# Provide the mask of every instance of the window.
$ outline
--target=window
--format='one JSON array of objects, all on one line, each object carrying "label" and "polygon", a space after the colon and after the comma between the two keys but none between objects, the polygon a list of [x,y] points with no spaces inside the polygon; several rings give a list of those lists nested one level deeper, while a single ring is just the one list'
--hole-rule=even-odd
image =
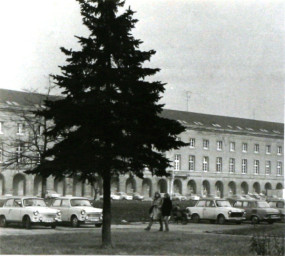
[{"label": "window", "polygon": [[242,152],[247,152],[248,148],[248,144],[247,143],[243,143],[242,146]]},{"label": "window", "polygon": [[222,150],[222,141],[217,141],[217,150]]},{"label": "window", "polygon": [[255,144],[254,147],[254,153],[259,153],[259,144]]},{"label": "window", "polygon": [[271,173],[271,161],[266,161],[265,164],[265,174],[268,175]]},{"label": "window", "polygon": [[174,170],[176,170],[176,171],[181,169],[181,155],[179,154],[175,154],[174,159]]},{"label": "window", "polygon": [[209,149],[209,140],[203,140],[203,148],[205,149]]},{"label": "window", "polygon": [[62,200],[61,206],[64,207],[69,207],[69,200]]},{"label": "window", "polygon": [[206,202],[204,199],[203,201],[199,201],[196,206],[197,207],[205,207],[206,203]]},{"label": "window", "polygon": [[3,134],[3,123],[4,122],[0,121],[0,134]]},{"label": "window", "polygon": [[282,146],[278,146],[277,149],[277,153],[278,155],[282,155]]},{"label": "window", "polygon": [[18,123],[17,126],[17,135],[23,135],[24,133],[24,124],[22,123]]},{"label": "window", "polygon": [[59,207],[61,204],[61,199],[58,199],[54,201],[52,205],[54,207]]},{"label": "window", "polygon": [[4,154],[3,150],[4,152],[3,148],[3,144],[0,144],[0,163],[3,163],[4,156],[3,158]]},{"label": "window", "polygon": [[19,143],[16,149],[16,162],[19,163],[23,163],[23,151],[24,143],[20,142],[22,143]]},{"label": "window", "polygon": [[221,157],[217,157],[216,160],[216,172],[220,172],[218,173],[222,172],[222,158]]},{"label": "window", "polygon": [[247,172],[247,159],[242,159],[242,174],[246,174]]},{"label": "window", "polygon": [[230,158],[229,163],[229,171],[230,173],[234,173],[235,171],[235,159],[234,158]]},{"label": "window", "polygon": [[195,171],[195,156],[194,155],[190,155],[189,158],[189,170],[191,171]]},{"label": "window", "polygon": [[189,143],[190,148],[194,148],[195,146],[195,138],[190,138]]},{"label": "window", "polygon": [[259,165],[259,160],[254,160],[254,174],[259,174],[259,168],[260,170]]},{"label": "window", "polygon": [[277,175],[282,175],[282,163],[283,162],[279,161],[277,163]]},{"label": "window", "polygon": [[235,151],[235,142],[230,142],[230,151],[233,152]]},{"label": "window", "polygon": [[271,146],[270,145],[266,145],[266,154],[270,154],[271,152]]},{"label": "window", "polygon": [[207,157],[203,157],[203,161],[202,166],[204,172],[208,172],[209,168],[209,158]]}]

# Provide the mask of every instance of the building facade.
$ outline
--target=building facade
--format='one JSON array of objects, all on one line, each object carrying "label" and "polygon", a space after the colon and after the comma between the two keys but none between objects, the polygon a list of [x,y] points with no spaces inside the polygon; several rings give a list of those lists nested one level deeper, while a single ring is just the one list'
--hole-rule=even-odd
[{"label": "building facade", "polygon": [[[161,115],[166,118],[175,119],[185,126],[186,131],[178,137],[181,140],[190,144],[186,147],[164,153],[171,160],[172,166],[168,169],[169,177],[155,177],[146,169],[144,179],[140,179],[131,175],[112,177],[111,186],[113,191],[138,192],[147,197],[151,197],[155,191],[175,193],[186,195],[212,195],[225,197],[237,194],[260,193],[266,194],[268,189],[284,189],[284,179],[283,163],[284,155],[283,149],[284,139],[284,124],[237,118],[202,114],[165,109]],[[29,195],[39,195],[41,191],[41,177],[25,174],[22,168],[2,168],[5,161],[6,142],[15,139],[18,143],[14,149],[16,155],[21,153],[21,145],[30,135],[29,126],[23,118],[15,118],[15,113],[27,109],[33,109],[39,106],[43,96],[39,94],[34,94],[0,89],[0,194]],[[75,178],[66,178],[62,180],[54,180],[51,176],[47,181],[47,190],[54,190],[63,195],[94,196],[94,190],[88,183],[84,184]],[[102,193],[102,180],[98,177],[96,188]]]}]

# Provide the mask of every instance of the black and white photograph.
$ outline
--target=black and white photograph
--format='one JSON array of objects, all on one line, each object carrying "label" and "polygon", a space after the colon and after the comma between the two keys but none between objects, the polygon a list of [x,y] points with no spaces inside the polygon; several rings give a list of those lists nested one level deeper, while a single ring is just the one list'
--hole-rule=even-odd
[{"label": "black and white photograph", "polygon": [[285,251],[284,124],[285,46],[285,2],[281,0],[14,0],[0,2],[0,71],[0,255],[218,255],[249,256],[262,255],[283,256]]}]

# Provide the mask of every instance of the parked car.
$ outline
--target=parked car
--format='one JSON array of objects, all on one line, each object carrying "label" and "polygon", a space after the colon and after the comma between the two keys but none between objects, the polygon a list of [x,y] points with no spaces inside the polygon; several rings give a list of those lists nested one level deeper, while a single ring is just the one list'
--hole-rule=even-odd
[{"label": "parked car", "polygon": [[[132,196],[127,194],[124,192],[113,192],[115,193],[111,193],[110,198],[113,200],[132,200],[133,198]],[[99,197],[101,201],[102,199],[103,201],[103,195],[102,195]]]},{"label": "parked car", "polygon": [[144,196],[141,195],[137,192],[132,193],[131,195],[134,201],[135,200],[140,200],[140,201],[144,199]]},{"label": "parked car", "polygon": [[7,195],[8,194],[5,195],[0,197],[0,207],[4,207],[3,206],[7,200],[8,199],[12,197],[12,195],[11,194]]},{"label": "parked car", "polygon": [[171,194],[172,201],[173,200],[177,200],[182,201],[187,200],[187,197],[182,195],[178,193],[175,193]]},{"label": "parked car", "polygon": [[102,223],[102,208],[94,208],[88,199],[89,198],[69,196],[71,197],[60,197],[55,199],[50,207],[61,211],[62,215],[62,222],[69,223],[73,227],[78,227],[82,224],[95,224],[96,227],[101,227]]},{"label": "parked car", "polygon": [[247,200],[238,200],[232,205],[237,208],[244,209],[246,212],[246,219],[251,221],[253,225],[254,224],[258,224],[260,222],[269,222],[267,223],[272,224],[275,222],[280,220],[280,215],[278,210],[271,207],[270,206],[266,201],[252,200]]},{"label": "parked car", "polygon": [[60,210],[54,209],[47,207],[43,199],[36,197],[11,197],[5,201],[4,205],[0,209],[0,226],[4,227],[10,223],[17,223],[22,224],[25,228],[29,229],[33,225],[37,225],[35,224],[42,225],[51,226],[52,228],[56,228],[56,226],[61,220],[61,214]]},{"label": "parked car", "polygon": [[198,223],[201,220],[210,220],[211,224],[217,221],[219,224],[223,224],[228,221],[233,222],[237,222],[235,223],[240,224],[244,219],[245,221],[245,211],[241,209],[234,208],[230,205],[229,201],[222,199],[212,199],[202,198],[204,199],[200,199],[194,207],[187,207],[188,216],[192,219],[194,223]]},{"label": "parked car", "polygon": [[268,202],[270,207],[279,210],[279,214],[280,214],[281,221],[285,222],[285,201],[284,199],[280,199],[276,198],[277,199],[271,198],[273,199],[267,199],[267,203]]}]

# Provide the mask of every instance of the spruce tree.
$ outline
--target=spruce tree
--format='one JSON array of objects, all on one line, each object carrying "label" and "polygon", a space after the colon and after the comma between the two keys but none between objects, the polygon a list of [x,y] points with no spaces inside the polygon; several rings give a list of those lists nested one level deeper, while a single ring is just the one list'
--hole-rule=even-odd
[{"label": "spruce tree", "polygon": [[111,211],[110,190],[111,176],[116,175],[130,173],[142,178],[144,169],[148,168],[153,175],[162,176],[167,175],[166,168],[170,166],[170,162],[163,153],[168,150],[176,149],[187,144],[177,140],[177,135],[183,132],[185,128],[175,121],[160,117],[163,105],[158,103],[164,90],[164,84],[159,81],[150,81],[145,79],[157,73],[159,68],[150,68],[143,66],[144,62],[149,61],[155,50],[141,51],[138,47],[143,43],[132,36],[131,31],[135,26],[137,20],[133,18],[134,12],[129,8],[118,13],[119,8],[124,7],[124,1],[118,0],[78,0],[83,18],[83,24],[88,27],[90,33],[88,37],[77,37],[82,49],[78,51],[61,48],[66,57],[67,64],[61,67],[61,75],[53,75],[55,82],[63,91],[64,97],[58,101],[46,101],[46,109],[38,113],[54,123],[47,135],[53,137],[60,137],[61,141],[48,151],[45,156],[45,160],[36,168],[28,173],[40,174],[44,176],[52,175],[57,178],[77,175],[82,181],[86,180],[93,181],[95,173],[103,178],[103,214],[102,243],[103,247],[112,247],[111,236]]}]

